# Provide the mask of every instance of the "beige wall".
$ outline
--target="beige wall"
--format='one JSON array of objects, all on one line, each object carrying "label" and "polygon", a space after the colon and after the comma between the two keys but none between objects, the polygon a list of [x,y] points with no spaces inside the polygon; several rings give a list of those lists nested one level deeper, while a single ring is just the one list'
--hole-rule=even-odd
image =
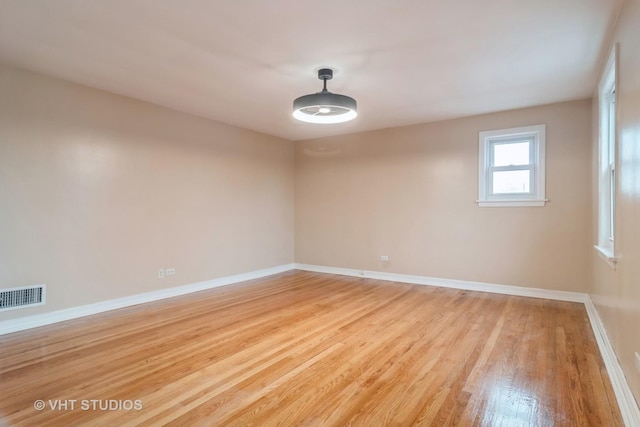
[{"label": "beige wall", "polygon": [[[621,258],[614,271],[593,249],[590,254],[593,267],[593,283],[592,296],[636,400],[640,403],[640,374],[634,366],[634,352],[640,353],[640,42],[640,0],[626,0],[623,5],[610,49],[619,42],[619,77],[616,88],[618,97],[618,179],[616,201],[616,255]],[[593,207],[592,244],[597,243],[596,203],[598,198],[596,175],[598,135],[594,127],[593,150]],[[597,92],[594,99],[593,122],[597,125]]]},{"label": "beige wall", "polygon": [[[0,285],[7,287],[47,283],[47,305],[2,313],[0,320],[66,308],[291,263],[293,259],[293,217],[294,157],[292,142],[190,116],[138,101],[0,65]],[[159,281],[157,274],[159,267],[176,267],[177,274]]]},{"label": "beige wall", "polygon": [[[584,100],[419,125],[299,142],[296,146],[296,262],[321,265],[560,290],[586,292],[588,288],[588,264],[591,254],[589,233],[590,215],[591,103]],[[552,201],[545,207],[509,208],[479,208],[474,202],[477,198],[478,166],[478,131],[538,124],[547,124],[547,197]],[[380,262],[380,255],[389,255],[390,263]]]}]

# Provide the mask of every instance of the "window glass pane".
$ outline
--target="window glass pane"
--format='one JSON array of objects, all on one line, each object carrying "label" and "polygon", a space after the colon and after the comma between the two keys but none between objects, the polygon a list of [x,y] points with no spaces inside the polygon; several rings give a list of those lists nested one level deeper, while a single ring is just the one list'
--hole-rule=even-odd
[{"label": "window glass pane", "polygon": [[526,165],[530,164],[530,142],[527,141],[523,142],[502,144],[493,144],[494,166]]},{"label": "window glass pane", "polygon": [[610,173],[610,192],[609,197],[610,211],[609,216],[610,214],[610,222],[609,237],[613,242],[615,233],[615,169],[611,166]]},{"label": "window glass pane", "polygon": [[494,171],[492,175],[493,181],[492,193],[495,194],[518,193],[530,193],[530,170],[516,170],[514,171]]}]

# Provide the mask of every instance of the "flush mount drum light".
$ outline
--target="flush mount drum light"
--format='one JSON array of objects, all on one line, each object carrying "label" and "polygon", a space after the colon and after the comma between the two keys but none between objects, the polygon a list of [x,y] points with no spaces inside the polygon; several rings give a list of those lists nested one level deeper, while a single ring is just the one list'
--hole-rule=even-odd
[{"label": "flush mount drum light", "polygon": [[332,93],[327,90],[327,81],[333,77],[333,71],[330,69],[320,69],[318,72],[318,78],[323,80],[323,90],[317,93],[303,96],[296,99],[293,104],[293,117],[304,122],[329,124],[330,123],[339,123],[348,121],[357,117],[357,103],[353,98],[343,95]]}]

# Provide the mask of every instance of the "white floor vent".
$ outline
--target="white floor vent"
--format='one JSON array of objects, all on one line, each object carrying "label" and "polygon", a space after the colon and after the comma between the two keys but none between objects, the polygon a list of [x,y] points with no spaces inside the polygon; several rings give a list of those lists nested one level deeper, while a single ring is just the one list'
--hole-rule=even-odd
[{"label": "white floor vent", "polygon": [[46,288],[45,285],[37,285],[30,287],[24,287],[4,289],[0,289],[0,311],[4,311],[14,309],[30,306],[42,305],[45,304],[45,292]]}]

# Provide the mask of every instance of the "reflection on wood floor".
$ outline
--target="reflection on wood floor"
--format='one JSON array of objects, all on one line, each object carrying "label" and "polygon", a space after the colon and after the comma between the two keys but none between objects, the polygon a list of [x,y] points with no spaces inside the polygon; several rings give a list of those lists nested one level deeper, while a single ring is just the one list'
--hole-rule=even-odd
[{"label": "reflection on wood floor", "polygon": [[[251,425],[372,426],[391,425],[568,426],[623,425],[583,304],[465,291],[306,272],[294,271],[258,280],[120,310],[0,337],[0,425],[17,425]],[[33,408],[38,399],[44,400],[44,410]]]}]

